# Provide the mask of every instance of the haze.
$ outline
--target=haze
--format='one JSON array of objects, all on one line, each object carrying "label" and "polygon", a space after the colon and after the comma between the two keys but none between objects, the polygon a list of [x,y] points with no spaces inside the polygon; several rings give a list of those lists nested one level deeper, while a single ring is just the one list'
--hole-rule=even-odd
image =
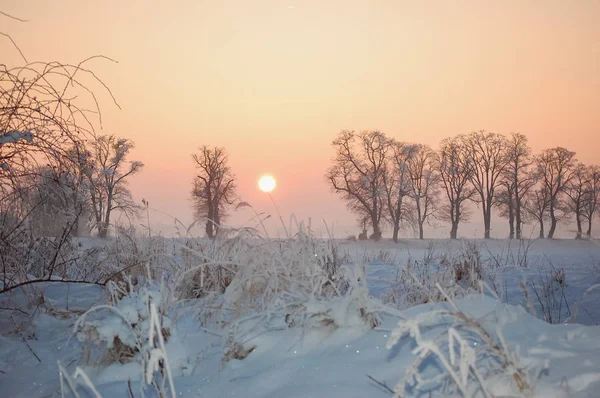
[{"label": "haze", "polygon": [[[189,200],[194,168],[190,155],[202,144],[225,146],[239,183],[239,195],[259,211],[274,212],[268,196],[256,188],[259,176],[268,172],[278,178],[273,197],[285,220],[293,212],[299,220],[313,217],[313,224],[334,223],[336,236],[359,232],[353,215],[346,211],[341,199],[332,194],[323,177],[333,153],[330,142],[341,129],[378,129],[400,140],[420,142],[436,147],[442,138],[481,129],[501,133],[520,132],[527,135],[534,152],[559,144],[577,152],[577,159],[587,163],[598,162],[600,114],[600,0],[496,1],[271,1],[112,1],[92,2],[72,0],[40,1],[3,0],[3,11],[30,21],[24,24],[2,18],[2,31],[10,33],[28,59],[76,63],[98,53],[118,60],[118,64],[96,61],[89,66],[110,87],[123,110],[119,110],[99,89],[104,131],[133,139],[137,146],[132,159],[144,161],[146,167],[130,184],[136,200],[147,199],[152,206],[189,224],[193,218]],[[21,62],[19,54],[4,37],[0,42],[1,62],[12,65]],[[253,215],[247,210],[234,213],[227,223],[239,226]],[[169,234],[172,221],[155,213],[153,223]],[[506,222],[495,220],[492,236],[503,236]],[[477,217],[461,231],[466,236],[481,226]],[[444,225],[430,235],[446,236],[449,225]],[[278,217],[271,217],[268,227],[277,230]]]}]

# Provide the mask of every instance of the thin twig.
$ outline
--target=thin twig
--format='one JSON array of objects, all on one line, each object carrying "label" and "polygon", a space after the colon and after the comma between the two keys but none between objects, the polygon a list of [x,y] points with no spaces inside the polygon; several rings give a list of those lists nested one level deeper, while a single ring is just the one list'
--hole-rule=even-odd
[{"label": "thin twig", "polygon": [[2,15],[8,18],[15,20],[19,22],[29,22],[29,20],[25,20],[14,16],[6,13],[0,10],[0,15]]},{"label": "thin twig", "polygon": [[10,318],[14,325],[16,329],[23,341],[31,352],[40,363],[42,363],[42,362],[38,355],[36,354],[28,343],[12,316],[10,316]]},{"label": "thin twig", "polygon": [[19,53],[25,62],[28,63],[27,59],[24,55],[20,48],[16,43],[11,36],[5,33],[1,32],[0,31],[0,35],[8,38]]},{"label": "thin twig", "polygon": [[393,395],[395,395],[396,394],[394,390],[393,390],[384,382],[379,381],[369,375],[367,375],[368,378],[375,383],[389,392]]},{"label": "thin twig", "polygon": [[15,311],[17,311],[25,315],[30,315],[27,312],[22,310],[18,308],[0,307],[0,310]]},{"label": "thin twig", "polygon": [[88,284],[101,286],[105,287],[105,284],[100,282],[94,282],[83,280],[76,280],[54,279],[37,279],[33,280],[29,280],[9,287],[4,289],[0,290],[0,294],[6,293],[18,288],[28,285],[38,283],[48,282],[49,283],[69,283]]},{"label": "thin twig", "polygon": [[128,383],[127,381],[128,386],[128,390],[131,398],[135,398],[133,393],[131,383],[131,379],[128,379]]}]

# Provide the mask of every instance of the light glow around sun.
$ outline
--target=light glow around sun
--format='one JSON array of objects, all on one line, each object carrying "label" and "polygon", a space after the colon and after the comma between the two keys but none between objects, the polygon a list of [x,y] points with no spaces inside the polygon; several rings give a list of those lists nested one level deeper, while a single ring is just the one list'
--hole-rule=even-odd
[{"label": "light glow around sun", "polygon": [[261,191],[268,193],[272,192],[276,186],[276,181],[274,177],[270,175],[263,175],[259,180],[258,185]]}]

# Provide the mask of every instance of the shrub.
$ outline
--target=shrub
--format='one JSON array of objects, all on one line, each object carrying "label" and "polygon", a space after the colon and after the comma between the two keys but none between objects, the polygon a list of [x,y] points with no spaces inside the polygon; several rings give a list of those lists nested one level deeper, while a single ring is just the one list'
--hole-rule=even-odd
[{"label": "shrub", "polygon": [[[529,371],[522,364],[517,352],[511,350],[501,332],[502,324],[497,326],[495,335],[486,328],[483,323],[461,310],[441,286],[437,285],[439,291],[450,305],[450,309],[424,312],[415,317],[399,321],[397,328],[393,330],[387,345],[388,350],[397,345],[404,336],[410,336],[416,345],[412,352],[417,358],[407,370],[404,376],[397,384],[395,390],[395,397],[405,397],[411,392],[417,395],[419,391],[430,391],[435,388],[444,389],[444,393],[453,396],[471,397],[480,396],[491,398],[498,395],[518,397],[531,397],[538,378],[548,366],[547,362],[540,368]],[[426,339],[421,331],[441,324],[449,325],[444,331],[433,339]]]},{"label": "shrub", "polygon": [[[151,327],[150,310],[151,304],[157,307],[159,312],[163,338],[167,340],[170,335],[171,322],[167,314],[168,304],[168,297],[165,297],[165,289],[152,282],[133,284],[130,277],[127,286],[113,282],[109,283],[110,305],[102,305],[91,308],[78,319],[74,326],[74,331],[80,341],[88,344],[86,352],[86,361],[95,360],[101,364],[124,363],[131,361],[141,352],[146,337]],[[91,358],[93,347],[99,348],[98,358]],[[90,319],[93,315],[96,319]]]}]

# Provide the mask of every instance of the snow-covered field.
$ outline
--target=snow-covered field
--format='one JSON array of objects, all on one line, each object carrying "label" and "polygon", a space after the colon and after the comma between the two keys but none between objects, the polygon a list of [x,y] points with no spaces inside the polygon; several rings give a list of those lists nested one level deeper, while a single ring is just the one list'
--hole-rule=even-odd
[{"label": "snow-covered field", "polygon": [[[102,397],[156,396],[164,379],[166,396],[171,396],[169,374],[177,397],[389,397],[399,383],[407,396],[476,396],[597,397],[600,386],[600,288],[600,245],[593,241],[555,240],[524,241],[492,240],[485,241],[405,240],[397,244],[390,242],[337,242],[336,256],[351,287],[324,293],[324,283],[312,283],[315,274],[305,271],[332,246],[293,244],[281,250],[282,243],[261,243],[279,248],[259,252],[272,254],[257,261],[251,255],[259,255],[242,244],[224,251],[207,249],[195,254],[224,266],[243,263],[223,294],[209,294],[193,300],[180,298],[197,269],[150,271],[155,281],[120,290],[91,284],[48,282],[34,284],[0,295],[0,397],[43,397],[62,396],[58,362],[66,369],[63,386],[65,396],[73,396],[66,384],[79,365]],[[139,351],[108,360],[105,336],[115,336],[134,347],[140,341]],[[152,328],[149,303],[157,306],[163,328],[169,329],[163,353],[157,339],[147,340]],[[75,376],[79,396],[95,396],[93,390]],[[81,315],[94,306],[113,304],[120,312],[99,308],[82,319]],[[182,252],[169,249],[172,264],[181,264]],[[152,360],[162,353],[169,359],[152,368]],[[83,248],[102,244],[87,240]],[[248,280],[261,282],[246,287]],[[159,380],[155,389],[152,380]]]}]

